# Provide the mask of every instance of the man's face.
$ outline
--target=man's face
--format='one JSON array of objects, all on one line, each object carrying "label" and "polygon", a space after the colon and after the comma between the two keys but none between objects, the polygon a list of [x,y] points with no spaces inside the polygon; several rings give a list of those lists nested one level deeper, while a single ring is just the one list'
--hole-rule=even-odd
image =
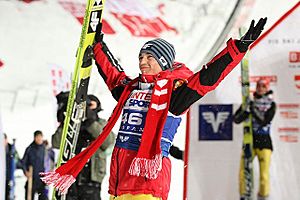
[{"label": "man's face", "polygon": [[258,82],[256,88],[256,93],[260,95],[264,95],[268,90],[266,83],[262,82]]},{"label": "man's face", "polygon": [[39,145],[43,144],[43,136],[39,134],[38,136],[37,134],[34,138],[34,142]]},{"label": "man's face", "polygon": [[97,102],[96,101],[92,101],[91,99],[89,106],[90,109],[93,110],[97,108]]},{"label": "man's face", "polygon": [[147,53],[141,53],[139,57],[139,67],[142,74],[149,75],[155,75],[162,71],[161,67],[160,66],[156,60],[151,54]]}]

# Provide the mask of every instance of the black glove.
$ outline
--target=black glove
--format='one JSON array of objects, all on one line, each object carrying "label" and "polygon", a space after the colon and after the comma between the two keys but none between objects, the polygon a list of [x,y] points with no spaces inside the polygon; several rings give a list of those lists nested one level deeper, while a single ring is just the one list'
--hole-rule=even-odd
[{"label": "black glove", "polygon": [[183,154],[184,152],[177,147],[172,145],[170,148],[169,153],[170,151],[170,155],[177,159],[183,160]]},{"label": "black glove", "polygon": [[104,33],[103,35],[102,30],[102,23],[101,23],[99,24],[98,24],[96,29],[95,40],[94,38],[95,42],[96,43],[104,41],[103,40]]},{"label": "black glove", "polygon": [[247,51],[249,46],[259,37],[263,30],[267,20],[267,17],[263,18],[260,18],[260,19],[256,25],[254,20],[252,20],[251,24],[248,30],[245,34],[246,35],[242,36],[240,40],[237,44],[237,46],[240,51],[241,52],[245,52]]},{"label": "black glove", "polygon": [[84,68],[88,67],[92,65],[92,58],[94,57],[93,50],[92,46],[89,45],[85,50],[84,55],[82,60],[83,60],[82,64],[82,68]]}]

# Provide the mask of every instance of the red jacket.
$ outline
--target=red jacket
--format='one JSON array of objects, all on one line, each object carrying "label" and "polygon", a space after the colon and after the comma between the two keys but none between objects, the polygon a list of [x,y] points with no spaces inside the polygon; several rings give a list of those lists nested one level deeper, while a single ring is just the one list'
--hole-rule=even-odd
[{"label": "red jacket", "polygon": [[[190,76],[186,79],[178,79],[174,80],[174,85],[170,101],[169,112],[177,116],[182,114],[195,102],[204,96],[208,92],[214,90],[218,85],[241,60],[245,53],[241,53],[235,44],[235,41],[230,39],[227,43],[227,46],[206,65],[198,72]],[[136,155],[138,151],[115,147],[112,155],[110,171],[109,186],[109,192],[111,195],[118,196],[129,193],[132,194],[151,194],[156,197],[159,197],[165,200],[167,199],[170,186],[171,174],[171,165],[170,160],[166,157],[163,158],[162,170],[157,179],[150,180],[143,177],[131,176],[128,172],[132,160]],[[117,100],[119,99],[125,87],[131,80],[125,73],[117,61],[110,52],[105,43],[99,43],[94,46],[94,51],[96,63],[99,72],[107,85],[113,96]],[[173,68],[182,67],[184,68],[184,64],[179,63],[175,63]],[[172,74],[172,69],[168,72]],[[167,73],[164,71],[160,73]]]}]

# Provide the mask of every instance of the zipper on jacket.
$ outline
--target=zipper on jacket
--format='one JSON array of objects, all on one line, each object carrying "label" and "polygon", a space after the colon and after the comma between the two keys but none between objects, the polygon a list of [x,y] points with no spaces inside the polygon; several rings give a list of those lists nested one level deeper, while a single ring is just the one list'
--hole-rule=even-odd
[{"label": "zipper on jacket", "polygon": [[116,178],[115,193],[115,197],[117,197],[117,191],[118,183],[119,179],[118,181],[119,177],[119,154],[120,148],[118,148],[116,157],[117,169],[116,173],[117,171]]}]

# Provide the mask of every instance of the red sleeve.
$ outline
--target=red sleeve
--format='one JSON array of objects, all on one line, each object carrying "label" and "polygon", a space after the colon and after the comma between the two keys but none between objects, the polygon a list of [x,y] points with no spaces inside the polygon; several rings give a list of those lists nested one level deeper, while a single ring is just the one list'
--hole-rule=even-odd
[{"label": "red sleeve", "polygon": [[175,115],[179,115],[186,111],[193,103],[197,101],[201,98],[208,92],[214,90],[219,84],[233,69],[242,59],[245,54],[240,52],[237,48],[234,40],[230,39],[227,43],[227,47],[224,49],[217,55],[206,65],[198,72],[189,77],[187,83],[184,83],[175,89],[172,93],[170,106],[169,111]]},{"label": "red sleeve", "polygon": [[240,52],[235,44],[235,40],[230,39],[227,43],[227,46],[217,55],[198,72],[196,73],[188,79],[188,84],[187,86],[193,90],[196,90],[199,95],[204,96],[208,92],[214,90],[219,84],[233,69],[233,68],[237,66],[244,56],[246,54]]},{"label": "red sleeve", "polygon": [[97,67],[100,74],[104,80],[108,87],[110,91],[117,87],[124,87],[125,85],[130,79],[128,78],[116,59],[114,58],[112,54],[107,47],[105,43],[97,43],[94,47],[94,54]]}]

